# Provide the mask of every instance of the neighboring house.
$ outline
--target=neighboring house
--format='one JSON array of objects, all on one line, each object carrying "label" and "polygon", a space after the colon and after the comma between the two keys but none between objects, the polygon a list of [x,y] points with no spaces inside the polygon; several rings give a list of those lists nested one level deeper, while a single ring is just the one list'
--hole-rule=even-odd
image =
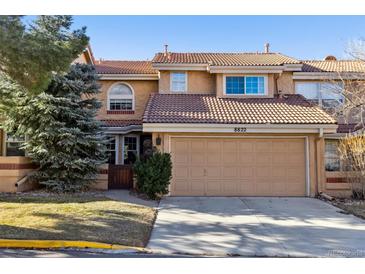
[{"label": "neighboring house", "polygon": [[[166,51],[156,54],[152,61],[95,61],[89,48],[78,61],[93,63],[100,77],[101,91],[98,97],[104,104],[97,117],[104,123],[104,130],[110,138],[109,153],[109,188],[131,187],[131,165],[144,151],[144,142],[149,141],[160,150],[172,154],[173,176],[170,187],[170,195],[231,196],[313,196],[322,191],[337,195],[349,194],[349,186],[341,180],[341,168],[336,150],[337,140],[352,128],[352,124],[340,125],[320,107],[325,108],[341,101],[340,97],[323,93],[322,89],[334,85],[333,81],[336,71],[365,73],[363,65],[356,61],[302,61],[277,53],[270,53],[267,46],[264,53],[175,53]],[[4,144],[4,152],[13,146],[9,142]]]}]

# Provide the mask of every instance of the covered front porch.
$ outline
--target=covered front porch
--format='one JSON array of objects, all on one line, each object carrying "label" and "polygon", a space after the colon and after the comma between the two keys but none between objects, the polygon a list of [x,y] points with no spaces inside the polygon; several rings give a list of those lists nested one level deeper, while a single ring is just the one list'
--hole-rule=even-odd
[{"label": "covered front porch", "polygon": [[109,141],[107,147],[109,169],[108,172],[108,189],[129,189],[133,188],[133,165],[135,161],[147,153],[152,147],[152,134],[142,132],[142,121],[123,121],[109,120],[107,121],[103,121],[106,126],[104,127],[104,131],[108,137]]}]

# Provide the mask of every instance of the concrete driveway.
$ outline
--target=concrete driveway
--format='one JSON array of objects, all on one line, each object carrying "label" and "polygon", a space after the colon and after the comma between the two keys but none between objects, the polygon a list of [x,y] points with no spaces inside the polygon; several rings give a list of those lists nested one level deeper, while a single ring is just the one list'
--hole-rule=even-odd
[{"label": "concrete driveway", "polygon": [[341,210],[320,200],[309,198],[263,198],[221,197],[167,197],[161,201],[158,216],[148,246],[153,252],[187,254],[259,256],[282,257],[365,257],[365,221],[351,215],[342,214]]}]

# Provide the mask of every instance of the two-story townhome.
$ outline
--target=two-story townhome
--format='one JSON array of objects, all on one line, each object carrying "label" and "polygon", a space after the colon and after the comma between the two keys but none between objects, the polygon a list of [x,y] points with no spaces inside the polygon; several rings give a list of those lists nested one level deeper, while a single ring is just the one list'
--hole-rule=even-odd
[{"label": "two-story townhome", "polygon": [[[99,98],[103,104],[98,116],[104,125],[104,131],[110,137],[109,152],[109,188],[131,187],[131,165],[145,150],[144,144],[149,141],[161,151],[172,153],[173,176],[170,186],[170,195],[185,196],[313,196],[322,191],[337,195],[349,194],[349,186],[341,180],[341,168],[336,150],[336,141],[354,125],[341,125],[322,109],[336,101],[341,103],[341,98],[322,92],[323,87],[333,85],[337,71],[364,73],[365,67],[358,61],[339,61],[332,59],[324,61],[302,61],[277,53],[271,53],[267,46],[263,53],[174,53],[167,50],[156,54],[151,61],[138,61],[94,60],[90,50],[84,52],[85,57],[80,57],[79,62],[93,63],[100,77],[101,91]],[[12,145],[5,137],[3,147],[4,156]]]}]

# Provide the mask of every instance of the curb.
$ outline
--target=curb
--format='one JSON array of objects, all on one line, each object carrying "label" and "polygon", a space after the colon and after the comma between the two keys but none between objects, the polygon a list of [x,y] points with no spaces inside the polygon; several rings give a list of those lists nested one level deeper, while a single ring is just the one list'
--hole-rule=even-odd
[{"label": "curb", "polygon": [[83,241],[54,240],[29,240],[7,239],[0,239],[0,248],[21,248],[42,249],[65,248],[87,249],[120,250],[128,250],[138,252],[145,252],[145,249],[141,247],[125,246],[123,245],[109,244],[97,242]]}]

